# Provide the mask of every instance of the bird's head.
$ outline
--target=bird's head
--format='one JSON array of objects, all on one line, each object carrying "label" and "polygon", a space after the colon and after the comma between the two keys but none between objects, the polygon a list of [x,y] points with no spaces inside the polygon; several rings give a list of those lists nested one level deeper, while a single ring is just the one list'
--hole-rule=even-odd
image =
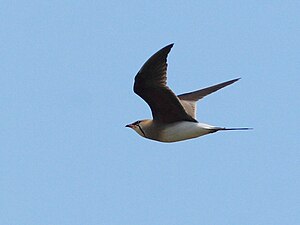
[{"label": "bird's head", "polygon": [[132,129],[138,133],[140,135],[144,137],[146,137],[145,130],[147,129],[147,125],[148,125],[150,120],[139,120],[135,122],[127,125],[124,127],[128,127]]}]

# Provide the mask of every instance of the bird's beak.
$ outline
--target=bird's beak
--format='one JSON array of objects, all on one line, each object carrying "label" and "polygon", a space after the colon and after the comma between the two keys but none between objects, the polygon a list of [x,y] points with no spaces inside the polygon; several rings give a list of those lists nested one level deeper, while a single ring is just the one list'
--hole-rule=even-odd
[{"label": "bird's beak", "polygon": [[129,124],[124,127],[127,127],[132,128],[132,126],[133,125]]}]

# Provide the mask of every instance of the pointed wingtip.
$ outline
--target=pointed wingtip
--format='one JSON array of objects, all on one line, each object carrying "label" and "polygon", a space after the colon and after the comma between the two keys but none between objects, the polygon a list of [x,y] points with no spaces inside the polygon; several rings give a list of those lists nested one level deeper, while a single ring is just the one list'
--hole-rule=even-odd
[{"label": "pointed wingtip", "polygon": [[233,83],[239,81],[241,78],[242,77],[238,77],[238,78],[233,79],[228,82],[231,82]]},{"label": "pointed wingtip", "polygon": [[240,78],[236,78],[222,83],[223,84],[227,84],[224,86],[227,86],[236,82],[240,80],[242,78],[238,77]]},{"label": "pointed wingtip", "polygon": [[174,46],[174,43],[171,43],[169,44],[162,49],[165,49],[167,48],[170,49]]},{"label": "pointed wingtip", "polygon": [[175,43],[170,43],[172,44],[166,45],[166,46],[162,48],[158,51],[151,57],[150,56],[150,60],[153,56],[162,54],[163,56],[164,54],[168,55],[168,54],[171,50],[174,44]]}]

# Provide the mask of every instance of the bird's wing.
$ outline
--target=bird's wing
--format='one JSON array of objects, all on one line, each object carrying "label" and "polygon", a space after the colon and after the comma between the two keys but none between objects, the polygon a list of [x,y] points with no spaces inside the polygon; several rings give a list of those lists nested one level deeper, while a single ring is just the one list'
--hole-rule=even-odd
[{"label": "bird's wing", "polygon": [[184,108],[187,113],[194,118],[196,118],[196,102],[206,96],[210,94],[219,90],[220,89],[232,84],[240,79],[241,78],[237,78],[232,80],[215,85],[199,90],[196,91],[183,94],[177,96],[180,100],[180,101]]},{"label": "bird's wing", "polygon": [[180,100],[181,105],[183,106],[188,115],[189,115],[195,119],[196,119],[197,104],[196,103],[198,102],[194,101]]},{"label": "bird's wing", "polygon": [[187,113],[177,97],[166,84],[167,84],[167,58],[168,54],[173,46],[173,43],[160,50],[148,59],[137,74],[135,78],[134,88],[134,92],[147,102],[151,109],[153,118],[156,121],[164,123],[170,123],[180,121],[189,121],[198,122]]}]

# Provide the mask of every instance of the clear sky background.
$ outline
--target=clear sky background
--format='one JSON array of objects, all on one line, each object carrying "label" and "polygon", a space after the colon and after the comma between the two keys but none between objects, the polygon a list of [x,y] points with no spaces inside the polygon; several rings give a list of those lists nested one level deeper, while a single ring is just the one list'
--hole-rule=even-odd
[{"label": "clear sky background", "polygon": [[[110,1],[1,1],[0,26],[0,102],[0,224],[15,225],[83,225],[196,225],[200,224],[257,225],[275,225],[300,224],[300,146],[299,135],[300,91],[300,1]],[[220,126],[234,127],[245,126],[254,127],[252,131],[222,132],[187,141],[170,144],[166,144],[144,139],[124,126],[139,119],[151,118],[151,113],[147,105],[132,90],[134,76],[148,57],[164,46],[174,42],[174,47],[169,55],[168,85],[178,94],[194,90],[238,77],[243,77],[240,81],[207,97],[198,104],[198,120]]]}]

